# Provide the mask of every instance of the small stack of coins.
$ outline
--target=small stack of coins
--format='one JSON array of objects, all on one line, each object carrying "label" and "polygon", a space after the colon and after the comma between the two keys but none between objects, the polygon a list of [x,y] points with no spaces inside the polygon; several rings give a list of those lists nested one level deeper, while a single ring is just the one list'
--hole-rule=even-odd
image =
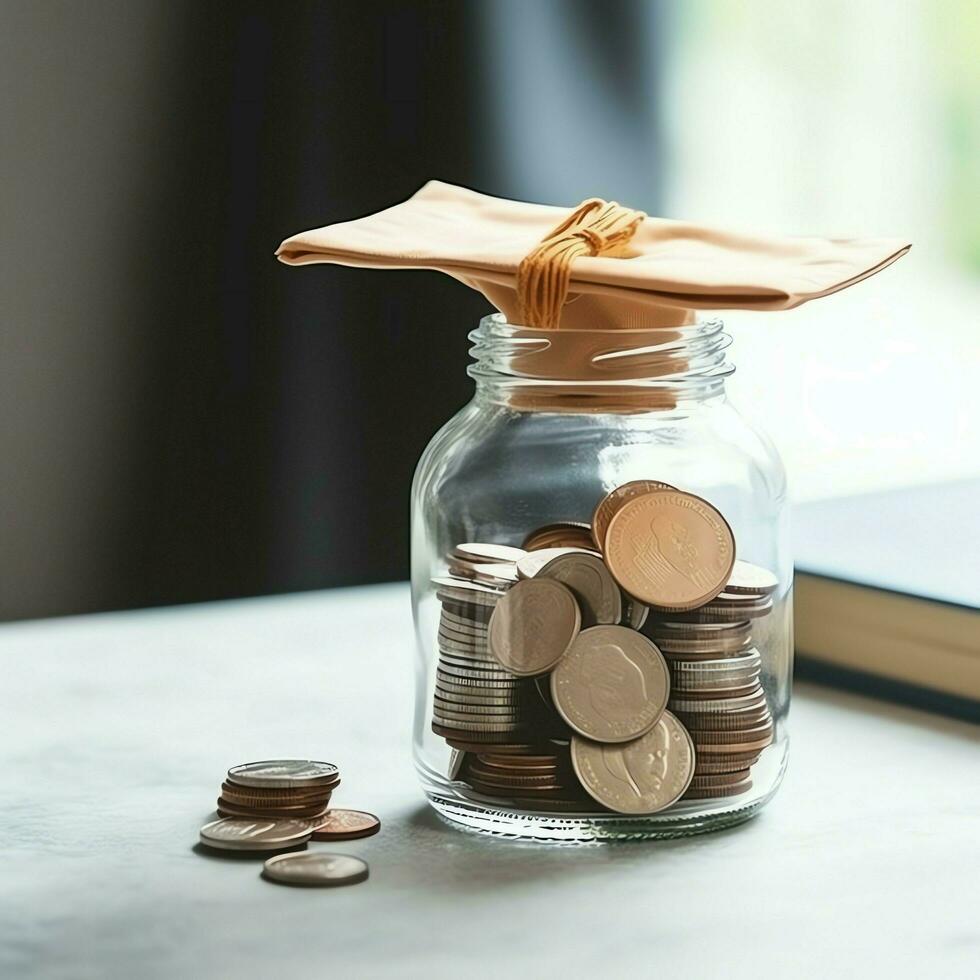
[{"label": "small stack of coins", "polygon": [[305,820],[314,821],[327,813],[332,792],[340,783],[339,769],[332,764],[285,760],[274,760],[247,764],[231,768],[221,786],[221,794],[217,801],[217,811],[220,817]]},{"label": "small stack of coins", "polygon": [[526,535],[522,547],[471,542],[457,545],[446,559],[450,576],[434,580],[442,606],[432,728],[455,748],[450,774],[483,795],[542,809],[586,809],[585,800],[623,814],[654,813],[685,799],[732,796],[750,789],[749,769],[772,738],[772,721],[760,679],[761,655],[752,645],[750,621],[769,612],[777,581],[765,570],[734,560],[734,541],[725,519],[706,501],[656,481],[635,481],[612,490],[596,507],[591,524],[555,521]]},{"label": "small stack of coins", "polygon": [[[305,847],[308,841],[341,841],[371,836],[380,830],[380,819],[364,811],[328,809],[331,794],[340,781],[338,767],[331,763],[306,760],[274,760],[239,765],[229,769],[218,804],[219,819],[210,822],[200,829],[200,843],[210,849],[257,855]],[[285,884],[326,887],[357,883],[369,877],[366,862],[350,856],[316,852],[278,855],[265,861],[263,878]]]},{"label": "small stack of coins", "polygon": [[540,746],[508,744],[490,746],[472,745],[456,742],[449,777],[462,780],[484,795],[507,800],[515,805],[539,810],[562,811],[580,811],[588,805],[588,799],[572,769],[568,741],[554,740]]}]

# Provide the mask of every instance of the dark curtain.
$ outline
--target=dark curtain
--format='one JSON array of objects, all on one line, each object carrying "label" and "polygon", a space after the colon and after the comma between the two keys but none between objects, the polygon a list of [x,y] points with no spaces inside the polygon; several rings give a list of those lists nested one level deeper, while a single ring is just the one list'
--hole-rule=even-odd
[{"label": "dark curtain", "polygon": [[[137,24],[122,43],[144,45],[155,60],[156,97],[133,124],[154,158],[142,205],[109,255],[85,257],[119,266],[118,316],[138,352],[129,365],[126,441],[94,447],[114,469],[112,509],[86,517],[104,524],[105,553],[92,566],[92,587],[47,601],[41,575],[29,601],[4,613],[10,617],[171,603],[405,578],[408,565],[408,494],[415,461],[433,432],[470,397],[466,334],[489,309],[483,298],[438,273],[367,271],[324,266],[290,270],[272,258],[279,240],[293,232],[375,211],[410,195],[432,177],[503,195],[570,204],[597,192],[654,211],[657,137],[652,86],[658,62],[655,5],[638,0],[594,4],[588,0],[371,2],[149,4],[167,23],[166,39]],[[74,16],[104,18],[91,29],[111,43],[113,4],[100,3]]]}]

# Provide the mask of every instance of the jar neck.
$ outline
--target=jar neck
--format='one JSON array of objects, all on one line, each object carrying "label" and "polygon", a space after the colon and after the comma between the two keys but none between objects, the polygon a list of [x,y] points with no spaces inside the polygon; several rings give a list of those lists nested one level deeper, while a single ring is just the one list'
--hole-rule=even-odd
[{"label": "jar neck", "polygon": [[469,334],[474,362],[467,371],[475,381],[478,402],[504,405],[520,411],[556,411],[610,413],[628,413],[667,410],[724,397],[725,379],[735,371],[724,353],[732,341],[720,319],[704,320],[691,325],[645,329],[567,330],[542,330],[509,324],[500,313],[482,318],[479,327]]}]

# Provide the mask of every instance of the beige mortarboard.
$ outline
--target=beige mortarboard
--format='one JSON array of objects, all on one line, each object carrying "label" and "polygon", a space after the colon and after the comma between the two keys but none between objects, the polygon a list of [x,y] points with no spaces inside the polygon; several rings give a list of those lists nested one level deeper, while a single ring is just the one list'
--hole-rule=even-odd
[{"label": "beige mortarboard", "polygon": [[653,217],[595,199],[570,209],[506,200],[432,180],[408,200],[375,214],[298,234],[283,242],[276,255],[287,264],[331,263],[357,267],[435,269],[443,272],[478,290],[513,323],[548,329],[632,329],[679,325],[691,321],[695,310],[732,309],[783,310],[840,290],[882,270],[911,247],[903,239],[879,238],[845,239],[770,237]]}]

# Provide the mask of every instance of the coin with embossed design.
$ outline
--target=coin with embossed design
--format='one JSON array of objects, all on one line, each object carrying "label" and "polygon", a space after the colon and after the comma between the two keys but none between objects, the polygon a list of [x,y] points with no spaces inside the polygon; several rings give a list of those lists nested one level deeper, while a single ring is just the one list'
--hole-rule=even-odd
[{"label": "coin with embossed design", "polygon": [[560,555],[547,562],[537,573],[535,578],[546,578],[560,582],[570,589],[578,602],[582,618],[582,627],[586,628],[600,624],[618,624],[622,615],[622,593],[600,557],[591,554],[578,552]]},{"label": "coin with embossed design", "polygon": [[579,631],[581,615],[573,593],[561,583],[546,578],[525,580],[514,585],[498,602],[490,622],[488,640],[491,653],[506,670],[519,676],[533,676],[550,670],[561,658]]},{"label": "coin with embossed design", "polygon": [[657,722],[667,703],[670,690],[670,678],[666,662],[652,642],[640,634],[621,625],[592,627],[580,633],[551,675],[551,693],[558,711],[571,728],[585,737],[604,742],[623,742],[632,740],[647,731]]},{"label": "coin with embossed design", "polygon": [[677,490],[673,486],[659,481],[643,480],[634,480],[615,488],[602,499],[597,506],[593,515],[592,526],[592,535],[594,543],[601,551],[605,546],[605,536],[612,517],[619,508],[629,500],[654,490]]},{"label": "coin with embossed design", "polygon": [[613,515],[607,532],[603,552],[610,571],[624,590],[647,604],[670,610],[688,610],[704,605],[722,590],[728,580],[734,560],[734,541],[731,530],[722,515],[708,502],[691,494],[668,490],[655,490],[627,501]]},{"label": "coin with embossed design", "polygon": [[655,726],[640,738],[622,744],[603,744],[575,736],[572,741],[571,754],[574,770],[583,787],[599,803],[616,812],[627,814],[651,814],[668,807],[683,795],[693,778],[695,763],[695,751],[690,737],[679,721],[669,712],[664,712]]},{"label": "coin with embossed design", "polygon": [[331,763],[307,760],[269,760],[240,765],[229,769],[227,775],[228,781],[240,786],[268,788],[284,788],[308,787],[331,784],[337,779],[339,771],[337,766]]},{"label": "coin with embossed design", "polygon": [[292,847],[308,840],[313,830],[308,821],[288,818],[270,819],[249,817],[251,818],[223,818],[205,825],[200,831],[200,842],[209,847],[241,851],[274,850]]}]

